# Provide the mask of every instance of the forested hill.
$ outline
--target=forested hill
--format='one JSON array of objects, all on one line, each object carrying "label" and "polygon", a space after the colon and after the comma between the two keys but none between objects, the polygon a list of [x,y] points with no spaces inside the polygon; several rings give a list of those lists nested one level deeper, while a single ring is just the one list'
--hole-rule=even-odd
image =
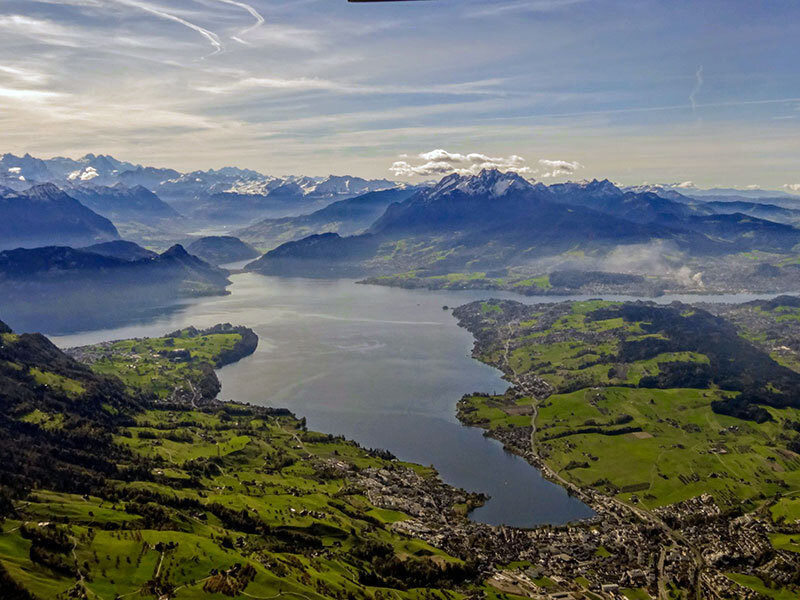
[{"label": "forested hill", "polygon": [[102,483],[106,477],[122,477],[117,462],[127,453],[112,443],[111,434],[116,428],[132,422],[130,415],[142,408],[140,402],[126,391],[118,379],[96,374],[88,367],[69,358],[40,334],[15,334],[4,324],[0,324],[0,480],[6,512],[10,505],[10,499],[21,498],[32,488],[42,488],[83,493]]}]

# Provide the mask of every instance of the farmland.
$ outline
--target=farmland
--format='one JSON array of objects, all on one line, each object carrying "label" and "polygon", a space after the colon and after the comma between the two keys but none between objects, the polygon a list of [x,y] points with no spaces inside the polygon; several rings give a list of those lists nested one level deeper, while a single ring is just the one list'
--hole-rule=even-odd
[{"label": "farmland", "polygon": [[[721,308],[750,327],[737,326],[698,307],[675,304],[663,308],[653,304],[592,301],[528,306],[509,301],[476,302],[456,309],[455,316],[476,338],[473,356],[502,370],[511,386],[501,395],[471,394],[459,401],[458,416],[463,423],[483,428],[513,451],[542,466],[552,478],[577,490],[592,490],[588,498],[598,510],[624,505],[654,521],[682,523],[686,519],[714,522],[727,513],[769,514],[774,534],[762,539],[768,548],[797,554],[800,481],[800,412],[796,400],[800,374],[793,368],[797,363],[794,300],[784,300],[771,307]],[[697,544],[727,544],[717,534],[703,533]],[[727,578],[756,590],[749,573]],[[746,320],[741,311],[757,313]],[[672,543],[686,543],[682,535]]]}]

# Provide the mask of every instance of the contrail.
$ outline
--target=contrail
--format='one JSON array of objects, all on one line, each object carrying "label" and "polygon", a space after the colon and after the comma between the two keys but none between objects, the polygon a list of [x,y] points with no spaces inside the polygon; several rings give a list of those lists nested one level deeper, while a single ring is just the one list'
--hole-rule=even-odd
[{"label": "contrail", "polygon": [[251,5],[235,0],[217,0],[220,2],[238,7],[246,11],[255,19],[255,23],[239,32],[238,36],[233,36],[231,39],[243,44],[247,44],[248,43],[241,38],[245,35],[259,27],[265,23],[265,18]]},{"label": "contrail", "polygon": [[694,87],[689,96],[690,101],[692,106],[693,112],[696,112],[697,105],[696,100],[696,95],[699,91],[703,84],[703,67],[704,66],[700,65],[697,70],[695,75],[696,77],[696,83]]},{"label": "contrail", "polygon": [[208,56],[212,56],[219,53],[223,50],[223,46],[218,35],[215,33],[202,27],[170,13],[165,12],[150,5],[132,0],[115,0],[116,2],[137,8],[144,11],[164,19],[170,20],[178,23],[201,34],[216,49]]}]

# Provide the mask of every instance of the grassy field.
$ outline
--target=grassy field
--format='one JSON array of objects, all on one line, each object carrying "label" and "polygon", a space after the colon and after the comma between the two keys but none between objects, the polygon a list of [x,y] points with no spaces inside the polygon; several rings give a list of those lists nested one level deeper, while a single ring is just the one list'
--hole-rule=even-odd
[{"label": "grassy field", "polygon": [[29,371],[38,385],[58,388],[64,392],[71,398],[78,398],[86,392],[80,383],[69,378],[53,373],[33,368]]},{"label": "grassy field", "polygon": [[[13,579],[39,597],[49,598],[73,588],[76,580],[30,560],[30,541],[21,529],[24,522],[38,530],[61,530],[74,546],[74,559],[85,579],[82,585],[89,598],[153,597],[156,590],[171,590],[173,598],[223,598],[202,589],[215,579],[213,574],[230,570],[238,563],[252,566],[255,575],[245,588],[249,597],[297,594],[309,599],[343,595],[378,597],[382,586],[366,586],[357,581],[365,565],[353,558],[352,549],[367,540],[388,545],[394,554],[413,561],[459,562],[426,543],[393,532],[389,524],[409,518],[403,512],[374,508],[357,489],[349,489],[346,475],[334,476],[326,469],[330,462],[358,469],[370,467],[397,468],[346,441],[305,432],[294,417],[263,418],[194,411],[149,410],[137,418],[151,427],[131,427],[120,431],[119,440],[138,454],[154,459],[154,480],[145,482],[111,482],[120,500],[42,491],[35,492],[18,510],[18,518],[6,520],[0,540],[0,563]],[[247,515],[279,534],[273,537],[249,534],[231,525],[229,513]],[[386,598],[417,598],[421,590],[395,590],[385,587]],[[425,598],[448,597],[442,590],[426,590]],[[176,443],[166,438],[177,431],[187,440]],[[152,432],[156,437],[138,438],[142,431]],[[216,504],[226,507],[222,514],[212,507]]]},{"label": "grassy field", "polygon": [[757,577],[747,575],[732,573],[726,575],[732,580],[764,597],[776,600],[796,600],[797,596],[796,593],[780,589],[773,589],[764,584],[762,580]]},{"label": "grassy field", "polygon": [[133,392],[154,395],[161,399],[168,399],[178,392],[185,393],[200,385],[207,376],[208,369],[223,350],[232,350],[242,337],[240,333],[224,333],[201,335],[192,335],[192,330],[186,329],[173,336],[124,340],[79,349],[82,353],[91,357],[91,366],[97,373],[116,376]]},{"label": "grassy field", "polygon": [[[720,395],[719,391],[690,389],[648,390],[618,387],[606,387],[550,396],[539,408],[537,419],[537,450],[559,474],[578,485],[595,487],[625,500],[635,496],[646,506],[653,507],[677,502],[708,492],[722,505],[754,505],[778,493],[800,489],[800,457],[779,447],[783,419],[800,419],[800,411],[793,409],[773,410],[775,421],[758,424],[714,413],[710,408],[710,401]],[[465,397],[459,405],[459,417],[464,423],[489,429],[531,426],[532,399],[474,395]],[[785,503],[774,507],[775,514],[787,514],[787,518],[800,519],[800,502]]]},{"label": "grassy field", "polygon": [[443,274],[431,275],[423,270],[414,270],[401,273],[370,278],[367,282],[400,287],[420,287],[432,289],[500,289],[526,293],[545,292],[552,289],[550,278],[548,274],[531,277],[490,275],[485,271],[454,272]]},{"label": "grassy field", "polygon": [[[537,420],[539,451],[561,475],[583,486],[591,485],[627,499],[636,494],[646,506],[671,504],[705,493],[711,493],[720,505],[754,505],[765,498],[787,490],[800,489],[800,457],[780,447],[779,441],[782,431],[781,418],[800,418],[800,411],[793,409],[773,410],[775,421],[758,424],[714,413],[708,405],[720,392],[713,390],[682,389],[650,390],[609,387],[552,396],[541,406]],[[613,435],[614,431],[632,427],[638,431]],[[580,433],[581,429],[597,427],[598,432]]]},{"label": "grassy field", "polygon": [[[634,321],[617,315],[618,302],[574,302],[547,309],[530,308],[509,322],[504,303],[475,303],[473,329],[480,329],[486,337],[477,345],[481,360],[501,367],[516,377],[535,373],[556,392],[538,403],[536,422],[536,449],[560,475],[579,485],[594,487],[627,500],[633,497],[650,507],[674,503],[708,492],[723,506],[754,505],[777,494],[800,490],[800,456],[786,448],[786,422],[800,421],[800,410],[767,408],[772,419],[761,424],[713,412],[711,402],[735,397],[737,392],[722,390],[712,383],[699,387],[658,387],[659,376],[673,364],[686,369],[712,369],[708,355],[692,350],[653,351],[639,359],[623,359],[625,349],[643,343],[651,344],[672,343],[668,331],[655,330],[650,322]],[[475,395],[465,397],[458,406],[461,421],[489,429],[531,427],[534,399],[507,394],[496,396]],[[797,504],[787,502],[784,509],[788,517],[798,512]],[[691,319],[694,313],[687,309],[678,319]],[[647,388],[639,387],[645,377],[651,381]]]},{"label": "grassy field", "polygon": [[782,519],[788,522],[800,522],[800,497],[796,496],[780,498],[771,508],[771,513],[774,520]]}]

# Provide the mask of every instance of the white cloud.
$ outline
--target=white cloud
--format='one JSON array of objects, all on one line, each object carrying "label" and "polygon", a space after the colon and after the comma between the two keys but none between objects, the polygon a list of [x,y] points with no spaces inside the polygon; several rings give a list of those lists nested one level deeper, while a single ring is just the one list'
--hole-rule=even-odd
[{"label": "white cloud", "polygon": [[238,36],[231,37],[236,41],[245,44],[249,43],[242,38],[252,31],[258,28],[265,23],[264,17],[251,5],[235,0],[218,0],[220,2],[238,7],[246,11],[255,19],[255,23],[244,29],[239,32]]},{"label": "white cloud", "polygon": [[211,55],[217,54],[223,50],[222,42],[217,34],[196,24],[171,13],[166,12],[150,5],[136,0],[115,0],[117,3],[142,10],[160,18],[172,21],[197,32],[207,40],[215,50]]},{"label": "white cloud", "polygon": [[197,86],[197,90],[215,94],[222,94],[255,89],[283,90],[288,91],[305,91],[320,90],[345,92],[350,90],[347,84],[329,80],[316,78],[275,78],[250,77],[228,84]]},{"label": "white cloud", "polygon": [[94,167],[90,166],[83,170],[84,171],[78,170],[73,172],[68,175],[68,179],[71,181],[79,180],[82,181],[89,181],[99,176],[99,174]]},{"label": "white cloud", "polygon": [[796,193],[800,193],[800,183],[795,183],[793,184],[784,184],[784,188],[791,192]]},{"label": "white cloud", "polygon": [[744,189],[753,191],[756,190],[760,190],[761,188],[762,187],[756,184],[752,184],[751,185],[747,185]]},{"label": "white cloud", "polygon": [[555,160],[545,159],[540,159],[538,162],[546,171],[540,175],[543,178],[549,178],[558,177],[564,175],[572,175],[577,170],[584,167],[576,161]]},{"label": "white cloud", "polygon": [[369,84],[312,77],[287,78],[275,77],[247,77],[226,83],[201,84],[194,86],[196,90],[216,94],[227,94],[260,89],[290,91],[328,91],[346,94],[417,94],[424,93],[459,96],[500,96],[505,95],[501,88],[503,79],[491,79],[459,83],[410,86],[391,84]]},{"label": "white cloud", "polygon": [[39,103],[46,102],[62,95],[62,94],[55,92],[26,89],[21,89],[6,87],[0,87],[0,98],[4,98],[18,101]]},{"label": "white cloud", "polygon": [[35,18],[24,15],[11,14],[9,15],[0,15],[0,31],[6,31],[14,35],[23,36],[44,44],[60,46],[79,47],[79,41],[73,33],[59,24],[52,21]]},{"label": "white cloud", "polygon": [[690,94],[689,98],[693,111],[696,111],[697,105],[696,98],[697,94],[700,90],[703,84],[703,67],[701,64],[694,75],[696,80],[695,85]]},{"label": "white cloud", "polygon": [[684,182],[673,184],[670,186],[676,188],[685,189],[696,188],[695,184],[691,181],[684,181]]},{"label": "white cloud", "polygon": [[[498,169],[502,171],[511,171],[523,174],[531,173],[530,167],[526,166],[524,158],[515,154],[507,157],[494,157],[481,153],[473,153],[465,154],[449,152],[443,149],[437,149],[427,152],[420,153],[415,157],[424,161],[419,164],[413,164],[407,160],[395,161],[389,169],[395,176],[406,177],[419,176],[428,177],[458,173],[464,175],[472,175],[477,174],[484,169]],[[401,158],[409,159],[408,155],[401,155]]]},{"label": "white cloud", "polygon": [[0,64],[0,74],[4,74],[27,83],[42,83],[48,80],[48,76],[47,75],[26,69]]},{"label": "white cloud", "polygon": [[[258,24],[232,37],[235,41],[249,46],[260,47],[274,46],[288,48],[292,48],[309,51],[319,51],[323,45],[323,35],[317,30],[283,24],[267,25]],[[242,36],[247,33],[246,39]]]},{"label": "white cloud", "polygon": [[468,12],[465,16],[484,18],[484,17],[499,16],[510,13],[541,12],[554,12],[567,7],[585,2],[587,0],[515,0],[510,2],[502,2],[490,3],[479,9]]}]

